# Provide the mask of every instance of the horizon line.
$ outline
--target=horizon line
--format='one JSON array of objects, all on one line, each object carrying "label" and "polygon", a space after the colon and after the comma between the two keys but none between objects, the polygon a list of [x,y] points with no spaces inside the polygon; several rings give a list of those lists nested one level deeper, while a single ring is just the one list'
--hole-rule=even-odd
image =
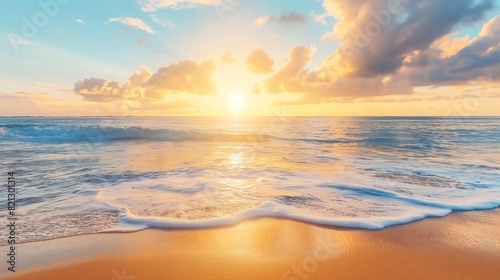
[{"label": "horizon line", "polygon": [[43,116],[0,116],[0,118],[179,118],[184,117],[188,118],[199,117],[224,117],[235,118],[258,117],[324,117],[402,117],[425,118],[485,118],[500,117],[500,115],[489,115],[459,116],[426,115],[289,115],[285,116],[281,115],[247,115],[241,116],[219,115],[203,115],[191,116],[187,115],[173,116],[119,116],[113,115],[91,116],[77,116],[73,115],[57,116]]}]

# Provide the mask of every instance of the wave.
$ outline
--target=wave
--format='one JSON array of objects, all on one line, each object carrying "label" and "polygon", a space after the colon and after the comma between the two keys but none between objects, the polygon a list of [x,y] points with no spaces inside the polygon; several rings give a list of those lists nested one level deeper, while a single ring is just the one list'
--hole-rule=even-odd
[{"label": "wave", "polygon": [[[446,151],[451,150],[448,143],[440,140],[430,139],[416,135],[410,135],[413,137],[394,137],[379,133],[362,132],[355,134],[349,134],[342,137],[335,137],[327,136],[322,139],[320,135],[316,138],[298,135],[296,137],[252,132],[246,133],[216,131],[157,129],[136,126],[128,127],[122,127],[95,125],[76,125],[72,126],[60,123],[43,125],[39,123],[28,124],[21,123],[17,124],[0,124],[0,141],[39,142],[57,143],[62,142],[89,142],[94,143],[112,141],[132,141],[136,140],[147,141],[186,141],[235,142],[258,143],[274,140],[288,142],[310,143],[318,145],[351,145],[378,149],[382,151],[417,151],[424,154],[436,151]],[[457,137],[460,141],[464,141],[464,137]],[[494,142],[496,137],[489,137]],[[474,142],[481,138],[474,138]]]},{"label": "wave", "polygon": [[234,133],[212,132],[204,132],[183,130],[163,129],[155,129],[139,127],[117,127],[95,126],[79,126],[75,127],[65,126],[59,126],[45,127],[29,125],[4,125],[0,127],[0,140],[7,140],[29,142],[93,142],[147,140],[152,141],[201,141],[224,142],[266,142],[272,139],[290,142],[307,142],[321,144],[353,144],[361,141],[341,138],[335,139],[282,138],[261,133]]},{"label": "wave", "polygon": [[117,127],[89,126],[68,127],[66,126],[42,127],[12,126],[0,127],[0,139],[7,140],[30,142],[97,142],[134,140],[167,141],[202,141],[225,142],[264,142],[269,140],[271,136],[264,134],[260,134],[244,133],[240,134],[230,133],[215,133],[162,129],[155,129],[136,127],[121,128]]},{"label": "wave", "polygon": [[[147,181],[131,182],[100,191],[93,199],[119,211],[120,224],[112,230],[120,230],[120,227],[129,228],[147,228],[151,227],[168,228],[202,228],[235,224],[246,219],[268,217],[284,218],[323,225],[376,230],[391,226],[409,223],[429,217],[443,217],[454,211],[483,210],[496,208],[500,206],[497,189],[493,188],[476,191],[465,191],[461,189],[448,190],[430,197],[426,191],[419,186],[408,192],[356,185],[332,184],[323,184],[323,191],[307,194],[285,195],[278,191],[271,193],[261,193],[256,197],[243,197],[237,193],[232,194],[219,190],[213,193],[205,193],[197,187],[187,196],[181,195],[168,189],[170,200],[150,200],[150,197],[167,197],[165,192],[151,191],[149,186],[155,181]],[[184,189],[187,183],[182,183]]]},{"label": "wave", "polygon": [[134,230],[148,228],[206,228],[233,225],[247,219],[272,217],[277,218],[282,218],[321,225],[337,227],[354,228],[374,230],[379,230],[387,227],[409,223],[431,217],[443,217],[455,211],[486,210],[493,209],[499,207],[500,201],[475,201],[460,205],[455,205],[435,203],[426,203],[418,200],[408,199],[408,209],[393,215],[366,217],[348,217],[319,215],[316,213],[272,201],[266,203],[259,206],[231,216],[216,217],[204,219],[175,219],[167,217],[155,216],[146,216],[134,214],[126,207],[118,207],[124,211],[119,217],[121,223],[110,230],[115,231],[130,231],[130,227]]}]

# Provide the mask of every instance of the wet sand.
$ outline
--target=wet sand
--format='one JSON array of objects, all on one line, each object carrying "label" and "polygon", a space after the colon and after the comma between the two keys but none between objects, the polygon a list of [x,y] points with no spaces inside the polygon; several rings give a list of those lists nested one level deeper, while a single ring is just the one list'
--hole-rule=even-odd
[{"label": "wet sand", "polygon": [[[15,273],[7,271],[6,263],[2,261],[1,279],[129,279],[273,279],[442,279],[497,279],[500,274],[500,209],[489,211],[458,212],[443,218],[428,218],[417,222],[376,231],[326,227],[283,219],[265,218],[247,220],[234,226],[195,230],[179,230],[150,229],[132,233],[107,233],[78,236],[18,245],[18,262]],[[5,245],[1,250],[6,253]]]}]

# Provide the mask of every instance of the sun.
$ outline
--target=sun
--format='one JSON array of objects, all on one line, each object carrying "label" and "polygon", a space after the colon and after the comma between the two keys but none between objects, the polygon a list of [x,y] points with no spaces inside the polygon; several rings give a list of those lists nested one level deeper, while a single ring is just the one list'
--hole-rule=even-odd
[{"label": "sun", "polygon": [[228,94],[228,103],[229,109],[233,112],[240,112],[246,105],[246,99],[243,93],[239,91],[233,91]]}]

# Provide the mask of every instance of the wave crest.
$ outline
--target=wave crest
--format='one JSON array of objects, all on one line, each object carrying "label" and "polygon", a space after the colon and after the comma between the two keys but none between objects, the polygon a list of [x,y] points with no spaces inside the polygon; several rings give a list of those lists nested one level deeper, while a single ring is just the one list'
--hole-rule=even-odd
[{"label": "wave crest", "polygon": [[202,141],[225,142],[264,142],[269,140],[271,136],[264,134],[253,134],[249,133],[243,134],[221,133],[212,133],[192,131],[188,131],[164,129],[155,129],[136,127],[121,128],[96,126],[78,127],[26,127],[21,126],[17,127],[8,127],[0,128],[1,133],[0,137],[6,140],[11,140],[33,142],[78,142],[85,141],[96,142],[115,141],[138,140],[163,141]]}]

